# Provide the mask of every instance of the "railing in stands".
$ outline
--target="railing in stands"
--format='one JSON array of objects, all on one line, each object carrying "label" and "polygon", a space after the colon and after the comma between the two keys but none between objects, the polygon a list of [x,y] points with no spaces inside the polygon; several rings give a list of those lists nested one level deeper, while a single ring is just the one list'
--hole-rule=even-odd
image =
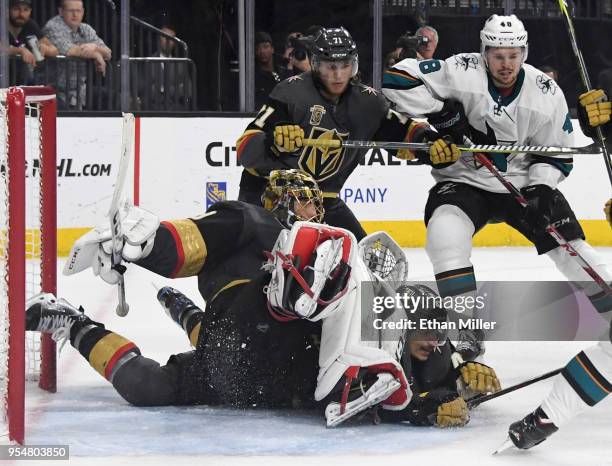
[{"label": "railing in stands", "polygon": [[[9,63],[9,75],[10,85],[51,85],[57,89],[58,110],[69,110],[120,111],[120,63],[117,61],[107,62],[105,77],[97,72],[92,60],[64,57],[48,58],[34,69],[17,57],[12,56]],[[197,80],[195,66],[192,60],[183,58],[130,58],[131,74],[130,90],[132,111],[179,111],[196,110],[197,97],[195,84]]]},{"label": "railing in stands", "polygon": [[[383,11],[385,15],[432,15],[472,15],[487,16],[491,14],[510,14],[515,13],[523,18],[536,17],[555,17],[560,16],[557,0],[431,0],[427,1],[419,0],[383,0]],[[612,0],[570,0],[576,17],[584,19],[612,20]]]}]

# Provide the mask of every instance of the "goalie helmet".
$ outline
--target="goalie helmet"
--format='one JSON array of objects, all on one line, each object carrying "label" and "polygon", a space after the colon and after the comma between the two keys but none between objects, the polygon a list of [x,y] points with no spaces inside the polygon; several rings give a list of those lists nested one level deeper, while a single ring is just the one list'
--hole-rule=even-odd
[{"label": "goalie helmet", "polygon": [[358,71],[358,58],[357,47],[355,42],[348,31],[343,27],[337,28],[320,28],[309,43],[312,55],[311,65],[314,73],[318,74],[318,69],[322,61],[340,61],[350,63],[352,67],[351,77],[354,77]]},{"label": "goalie helmet", "polygon": [[[295,221],[310,221],[321,224],[324,215],[323,200],[323,195],[314,178],[305,172],[295,169],[287,170],[274,170],[270,173],[267,185],[262,195],[262,204],[265,209],[273,213],[284,226],[291,227]],[[312,207],[313,215],[297,214],[295,208],[300,205],[302,212]]]},{"label": "goalie helmet", "polygon": [[487,58],[485,53],[488,47],[509,47],[507,48],[519,47],[523,48],[523,63],[526,61],[528,53],[528,35],[522,22],[514,15],[506,16],[502,16],[494,14],[486,20],[485,24],[480,33],[481,45],[481,55],[487,66],[488,66]]}]

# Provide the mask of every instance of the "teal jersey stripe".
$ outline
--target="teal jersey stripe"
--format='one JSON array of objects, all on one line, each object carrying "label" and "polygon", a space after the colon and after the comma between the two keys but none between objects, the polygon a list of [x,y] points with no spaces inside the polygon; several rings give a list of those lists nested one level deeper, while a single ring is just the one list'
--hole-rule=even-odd
[{"label": "teal jersey stripe", "polygon": [[407,76],[403,76],[396,74],[385,72],[383,76],[383,87],[395,89],[411,89],[423,85],[422,81],[418,79],[414,79]]}]

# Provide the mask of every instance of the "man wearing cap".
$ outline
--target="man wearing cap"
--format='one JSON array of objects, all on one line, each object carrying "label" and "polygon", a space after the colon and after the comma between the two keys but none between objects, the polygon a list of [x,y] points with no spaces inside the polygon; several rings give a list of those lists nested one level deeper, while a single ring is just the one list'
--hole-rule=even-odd
[{"label": "man wearing cap", "polygon": [[10,47],[9,52],[12,55],[19,55],[26,64],[34,66],[48,56],[57,56],[58,52],[57,48],[43,34],[39,26],[31,17],[32,9],[31,0],[11,0],[9,10],[9,22],[8,26]]},{"label": "man wearing cap", "polygon": [[258,109],[265,103],[269,94],[275,86],[289,75],[286,69],[274,64],[274,48],[271,37],[267,32],[261,31],[255,32],[255,57],[256,61],[255,80],[255,105]]}]

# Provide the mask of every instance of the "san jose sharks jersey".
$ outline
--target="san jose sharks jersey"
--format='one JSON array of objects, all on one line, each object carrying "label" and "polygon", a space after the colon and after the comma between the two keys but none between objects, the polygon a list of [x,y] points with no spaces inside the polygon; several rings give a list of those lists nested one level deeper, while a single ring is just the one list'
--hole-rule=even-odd
[{"label": "san jose sharks jersey", "polygon": [[[513,90],[509,95],[503,96],[494,85],[480,53],[465,53],[452,56],[444,61],[438,60],[417,61],[413,59],[403,60],[385,73],[383,84],[383,94],[393,102],[397,111],[412,117],[422,117],[441,110],[444,100],[453,99],[462,103],[471,127],[486,137],[480,143],[517,144],[543,146],[551,145],[571,147],[573,143],[573,129],[564,95],[559,86],[550,78],[532,66],[523,64]],[[528,185],[542,183],[555,188],[558,182],[568,175],[572,167],[572,159],[565,156],[545,157],[518,153],[506,156],[497,154],[492,157],[495,164],[511,182],[520,188]],[[458,181],[492,192],[507,192],[500,182],[492,176],[486,168],[477,163],[472,155],[464,152],[458,162],[446,168],[431,170],[436,181]]]}]

